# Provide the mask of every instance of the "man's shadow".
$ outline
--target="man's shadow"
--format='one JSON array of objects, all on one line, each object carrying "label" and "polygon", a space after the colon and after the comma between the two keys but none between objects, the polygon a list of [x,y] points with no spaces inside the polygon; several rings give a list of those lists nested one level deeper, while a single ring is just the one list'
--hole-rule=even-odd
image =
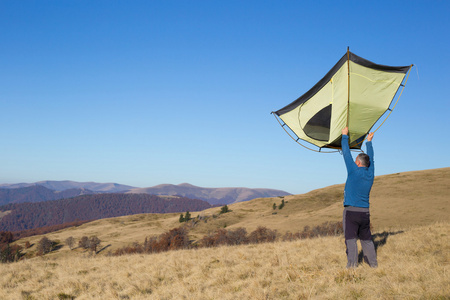
[{"label": "man's shadow", "polygon": [[[388,232],[384,231],[384,232],[372,235],[372,239],[375,247],[375,251],[378,255],[378,248],[384,246],[386,243],[389,236],[404,233],[404,231],[390,232]],[[368,264],[367,258],[365,258],[362,249],[359,253],[358,258],[358,263],[360,263],[364,261]]]}]

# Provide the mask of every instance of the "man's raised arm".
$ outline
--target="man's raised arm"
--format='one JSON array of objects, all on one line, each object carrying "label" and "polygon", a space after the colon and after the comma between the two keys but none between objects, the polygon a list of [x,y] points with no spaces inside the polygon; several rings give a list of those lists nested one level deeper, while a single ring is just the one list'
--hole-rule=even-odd
[{"label": "man's raised arm", "polygon": [[348,127],[346,127],[342,129],[342,131],[341,146],[343,155],[347,170],[349,173],[353,168],[357,168],[356,164],[354,162],[350,152],[349,142],[348,131]]},{"label": "man's raised arm", "polygon": [[374,135],[374,133],[372,132],[367,135],[366,151],[368,156],[369,156],[370,161],[370,165],[369,168],[374,169],[374,153],[372,144],[372,140]]}]

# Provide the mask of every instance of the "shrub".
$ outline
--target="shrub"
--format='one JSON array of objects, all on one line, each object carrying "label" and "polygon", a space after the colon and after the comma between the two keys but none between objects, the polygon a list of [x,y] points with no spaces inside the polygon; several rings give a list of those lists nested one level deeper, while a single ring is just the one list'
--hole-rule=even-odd
[{"label": "shrub", "polygon": [[201,239],[200,239],[198,243],[199,247],[211,247],[215,246],[215,238],[213,233],[209,233],[211,234],[206,235]]},{"label": "shrub", "polygon": [[0,262],[5,263],[11,262],[18,261],[22,255],[21,251],[22,247],[17,245],[3,244],[4,245],[0,245]]},{"label": "shrub", "polygon": [[14,237],[12,233],[12,232],[7,231],[4,231],[0,232],[0,245],[7,244],[11,243],[12,242]]},{"label": "shrub", "polygon": [[326,222],[313,228],[314,233],[315,231],[316,236],[334,236],[339,235],[343,233],[343,226],[342,222],[336,222],[334,223],[330,222]]},{"label": "shrub", "polygon": [[[204,236],[197,243],[197,247],[213,247],[223,245],[239,245],[251,243],[264,243],[277,241],[278,236],[277,231],[260,226],[248,235],[245,228],[238,228],[233,230],[219,229]],[[179,227],[157,236],[146,238],[142,245],[138,243],[116,250],[112,255],[121,255],[135,253],[151,253],[190,248],[191,246],[188,236],[188,230],[183,227]],[[305,226],[303,231],[295,233],[288,232],[280,238],[284,241],[292,241],[297,239],[310,238],[322,235],[337,235],[342,234],[342,222],[331,223],[327,222],[312,228]]]},{"label": "shrub", "polygon": [[250,241],[249,240],[247,236],[247,232],[245,228],[244,228],[241,227],[234,230],[229,230],[228,233],[228,244],[231,245],[239,245],[246,244]]},{"label": "shrub", "polygon": [[156,252],[156,250],[158,247],[158,238],[155,236],[147,238],[146,238],[144,243],[143,252],[149,253]]},{"label": "shrub", "polygon": [[225,245],[229,244],[228,243],[228,231],[225,229],[217,229],[214,235],[214,246]]},{"label": "shrub", "polygon": [[309,238],[313,237],[313,232],[310,227],[310,226],[306,225],[301,233],[299,233],[301,239],[302,238]]},{"label": "shrub", "polygon": [[187,234],[187,229],[180,227],[179,228],[175,228],[167,232],[160,235],[158,243],[160,248],[158,252],[172,250],[182,249],[186,248],[189,244],[189,240]]},{"label": "shrub", "polygon": [[65,240],[65,244],[71,249],[69,250],[72,250],[75,243],[75,239],[71,236],[69,237]]},{"label": "shrub", "polygon": [[223,245],[239,245],[251,243],[255,243],[274,242],[277,237],[277,232],[266,228],[267,227],[259,227],[248,236],[245,228],[239,228],[232,230],[219,229],[214,232],[204,236],[199,242],[199,247],[211,247]]},{"label": "shrub", "polygon": [[302,232],[292,233],[287,231],[282,237],[282,241],[294,241],[292,240],[311,238],[321,236],[335,236],[343,234],[343,229],[342,222],[326,222],[316,226],[312,228],[309,226],[305,226]]},{"label": "shrub", "polygon": [[287,232],[283,235],[281,239],[283,240],[281,241],[293,241],[299,239],[301,239],[301,234],[300,232],[294,233],[287,231],[289,232]]},{"label": "shrub", "polygon": [[91,238],[90,236],[89,243],[89,249],[94,252],[96,253],[97,251],[97,249],[101,242],[99,238],[96,236],[92,236]]},{"label": "shrub", "polygon": [[79,247],[83,248],[84,249],[89,249],[89,238],[87,236],[83,236],[79,241],[78,243]]},{"label": "shrub", "polygon": [[282,201],[278,208],[281,210],[285,205],[285,202],[283,198]]},{"label": "shrub", "polygon": [[230,212],[231,210],[230,211],[227,205],[223,205],[225,206],[221,207],[221,210],[219,214],[222,214]]},{"label": "shrub", "polygon": [[146,238],[143,245],[135,242],[132,246],[128,246],[117,250],[112,255],[120,255],[134,253],[155,253],[167,251],[172,250],[185,249],[190,247],[190,241],[188,237],[188,229],[181,227],[171,229],[171,230],[162,234],[157,237],[152,237]]},{"label": "shrub", "polygon": [[238,228],[234,230],[219,229],[214,232],[204,236],[199,242],[198,245],[201,247],[213,247],[223,245],[236,245],[247,244],[248,242],[247,232],[245,228]]},{"label": "shrub", "polygon": [[52,251],[53,249],[54,242],[44,236],[44,237],[40,239],[37,245],[37,251],[38,255],[43,255]]},{"label": "shrub", "polygon": [[271,230],[265,227],[259,226],[256,230],[250,233],[249,238],[249,242],[252,243],[256,243],[273,242],[276,240],[277,234],[276,230]]},{"label": "shrub", "polygon": [[13,241],[14,240],[14,236],[11,232],[7,231],[4,231],[0,232],[0,262],[4,263],[17,261],[22,255],[21,250],[23,249],[21,246],[17,245],[10,245]]}]

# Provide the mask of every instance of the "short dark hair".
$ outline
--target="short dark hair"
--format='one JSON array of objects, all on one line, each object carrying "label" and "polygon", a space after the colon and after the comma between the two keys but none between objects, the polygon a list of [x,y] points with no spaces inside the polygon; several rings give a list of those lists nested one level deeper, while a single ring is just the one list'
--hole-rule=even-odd
[{"label": "short dark hair", "polygon": [[367,154],[363,153],[360,153],[357,157],[359,160],[362,166],[367,167],[371,166],[370,165],[370,158]]}]

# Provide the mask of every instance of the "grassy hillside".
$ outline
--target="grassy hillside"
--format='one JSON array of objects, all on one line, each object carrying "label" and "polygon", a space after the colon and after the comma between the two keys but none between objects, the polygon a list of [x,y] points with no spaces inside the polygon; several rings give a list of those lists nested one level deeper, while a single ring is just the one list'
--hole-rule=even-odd
[{"label": "grassy hillside", "polygon": [[442,223],[401,231],[390,231],[380,235],[375,240],[378,250],[379,268],[371,269],[365,265],[353,270],[346,270],[345,248],[342,237],[328,237],[289,242],[281,242],[265,244],[175,251],[150,255],[130,255],[118,257],[99,256],[95,257],[75,256],[57,259],[48,256],[2,265],[2,275],[0,279],[0,299],[231,299],[450,299],[448,266],[450,257],[450,247],[449,243],[450,225]]},{"label": "grassy hillside", "polygon": [[[449,220],[450,168],[439,169],[377,176],[371,195],[373,223],[379,263],[379,269],[371,269],[364,265],[354,270],[346,270],[345,247],[343,237],[328,237],[276,243],[174,251],[149,255],[131,255],[112,257],[103,254],[137,241],[142,243],[146,236],[159,234],[179,225],[179,214],[144,214],[100,220],[45,235],[50,239],[62,242],[71,235],[77,240],[84,236],[97,235],[105,249],[95,256],[78,248],[71,251],[66,245],[48,255],[1,265],[0,299],[238,299],[450,299],[450,276],[448,269],[450,254],[450,224]],[[343,183],[304,194],[273,198],[265,198],[229,205],[232,212],[218,215],[219,207],[192,213],[192,217],[203,216],[203,221],[189,223],[192,240],[218,228],[230,228],[245,227],[249,232],[261,225],[283,233],[301,231],[306,224],[312,226],[328,221],[341,220]],[[35,245],[42,235],[16,241],[22,245],[28,240]],[[284,209],[273,209],[273,203],[279,204],[285,199]],[[36,250],[34,246],[28,249],[30,255]]]},{"label": "grassy hillside", "polygon": [[[198,222],[190,231],[193,239],[197,239],[218,228],[230,228],[245,227],[249,233],[259,226],[265,226],[271,229],[275,229],[282,233],[289,231],[294,232],[302,230],[305,225],[313,226],[321,224],[326,221],[340,221],[342,217],[342,198],[344,184],[339,184],[309,192],[305,194],[273,198],[261,198],[229,205],[232,212],[218,216],[219,208],[213,208],[200,212],[192,212],[193,218],[198,215],[209,217],[206,221]],[[437,169],[393,174],[376,177],[371,196],[371,220],[375,231],[404,229],[420,225],[432,224],[437,221],[448,222],[450,214],[450,168]],[[179,214],[142,214],[94,221],[78,227],[47,234],[50,239],[63,242],[67,237],[72,236],[77,240],[83,236],[97,235],[105,246],[110,245],[107,250],[114,250],[136,241],[141,242],[148,236],[162,233],[180,225],[179,221]],[[37,236],[24,239],[18,242],[22,244],[28,240],[34,245],[41,237]],[[280,204],[283,198],[286,204],[284,208],[273,210],[273,203]],[[69,252],[68,247],[64,247],[52,254]]]}]

